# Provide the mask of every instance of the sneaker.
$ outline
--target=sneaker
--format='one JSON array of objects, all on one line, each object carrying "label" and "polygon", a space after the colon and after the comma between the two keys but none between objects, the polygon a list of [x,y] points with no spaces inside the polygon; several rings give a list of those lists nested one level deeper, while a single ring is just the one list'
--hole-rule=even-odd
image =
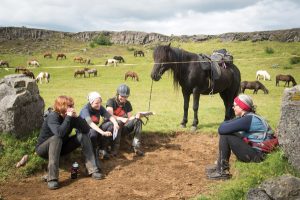
[{"label": "sneaker", "polygon": [[134,147],[133,149],[136,156],[144,156],[144,152],[142,151],[138,148]]},{"label": "sneaker", "polygon": [[230,174],[228,170],[220,171],[217,170],[208,175],[208,179],[217,180],[225,180],[230,179],[232,175]]},{"label": "sneaker", "polygon": [[93,174],[92,172],[92,178],[98,180],[99,180],[104,178],[104,175],[102,173],[98,172],[94,172]]},{"label": "sneaker", "polygon": [[48,181],[48,189],[53,190],[58,189],[59,188],[58,181],[54,180],[50,180],[52,181]]}]

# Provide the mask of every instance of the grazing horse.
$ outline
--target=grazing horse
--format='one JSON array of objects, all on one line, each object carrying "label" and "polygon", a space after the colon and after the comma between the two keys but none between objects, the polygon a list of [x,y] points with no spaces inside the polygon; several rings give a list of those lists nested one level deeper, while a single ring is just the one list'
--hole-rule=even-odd
[{"label": "grazing horse", "polygon": [[83,60],[83,58],[79,56],[76,57],[72,60],[75,62],[80,62],[80,64]]},{"label": "grazing horse", "polygon": [[113,59],[118,60],[121,64],[123,62],[124,64],[125,61],[123,57],[121,56],[114,56]]},{"label": "grazing horse", "polygon": [[268,90],[261,82],[257,81],[245,81],[241,82],[241,92],[244,93],[245,89],[255,90],[253,92],[253,94],[257,94],[258,90],[260,89],[265,93],[263,94],[268,94],[269,92]]},{"label": "grazing horse", "polygon": [[241,78],[239,69],[232,63],[228,64],[226,69],[224,68],[220,68],[221,74],[219,78],[214,81],[213,87],[212,88],[210,73],[211,75],[211,60],[207,57],[200,54],[193,53],[177,48],[172,47],[170,45],[163,45],[156,47],[153,53],[154,65],[151,74],[151,78],[155,81],[159,81],[166,70],[171,70],[173,75],[173,84],[176,89],[180,84],[184,100],[184,112],[183,119],[181,123],[181,127],[186,127],[186,123],[188,122],[188,112],[190,96],[193,92],[193,102],[194,118],[192,126],[192,130],[196,130],[198,122],[198,111],[200,94],[206,95],[219,93],[224,103],[225,109],[225,121],[234,118],[234,112],[232,108],[234,99],[238,94],[240,90],[240,86]]},{"label": "grazing horse", "polygon": [[88,72],[89,78],[91,73],[92,75],[93,73],[94,77],[97,76],[97,69],[93,68],[94,69],[90,69],[86,70],[87,74]]},{"label": "grazing horse", "polygon": [[270,74],[266,71],[264,70],[258,70],[256,73],[256,79],[259,80],[260,80],[260,77],[263,77],[263,80],[271,80]]},{"label": "grazing horse", "polygon": [[16,67],[15,69],[15,73],[19,73],[21,70],[21,72],[30,71],[25,67],[19,66],[21,67]]},{"label": "grazing horse", "polygon": [[139,56],[143,56],[144,58],[144,52],[140,50],[136,50],[134,51],[134,55],[136,58],[139,54]]},{"label": "grazing horse", "polygon": [[31,60],[27,62],[27,66],[29,67],[30,66],[34,66],[39,67],[40,65],[38,61],[34,60]]},{"label": "grazing horse", "polygon": [[45,81],[45,83],[49,83],[50,78],[50,74],[47,72],[40,72],[36,78],[36,82],[39,83],[43,84],[42,83],[43,78]]},{"label": "grazing horse", "polygon": [[81,78],[83,74],[84,78],[86,77],[85,74],[85,70],[83,69],[76,69],[74,72],[74,78],[76,78],[79,74]]},{"label": "grazing horse", "polygon": [[62,53],[58,53],[60,54],[57,54],[56,60],[58,60],[58,58],[62,59],[66,59],[66,55]]},{"label": "grazing horse", "polygon": [[289,75],[282,75],[280,74],[276,76],[276,86],[279,86],[279,81],[285,81],[285,83],[284,87],[286,87],[287,84],[289,88],[289,83],[292,82],[294,87],[295,86],[297,85],[297,84],[293,76]]},{"label": "grazing horse", "polygon": [[0,61],[0,66],[4,66],[5,65],[8,69],[9,67],[9,63],[7,61],[1,60]]},{"label": "grazing horse", "polygon": [[47,52],[44,54],[44,58],[52,58],[52,53],[51,52]]},{"label": "grazing horse", "polygon": [[28,77],[34,79],[35,79],[35,77],[33,73],[34,72],[32,72],[28,70],[26,71],[24,71],[23,74]]},{"label": "grazing horse", "polygon": [[125,82],[129,76],[130,78],[131,76],[132,80],[140,81],[139,80],[139,78],[136,72],[129,71],[125,73]]},{"label": "grazing horse", "polygon": [[107,59],[106,63],[105,61],[105,66],[108,64],[114,64],[112,65],[117,66],[117,64],[119,61],[115,59]]}]

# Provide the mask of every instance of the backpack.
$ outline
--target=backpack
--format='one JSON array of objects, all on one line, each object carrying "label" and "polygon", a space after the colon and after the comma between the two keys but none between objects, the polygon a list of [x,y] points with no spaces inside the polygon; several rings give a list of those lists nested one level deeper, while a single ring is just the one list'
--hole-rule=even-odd
[{"label": "backpack", "polygon": [[221,49],[217,50],[214,50],[211,56],[210,55],[211,60],[216,62],[220,65],[219,66],[226,68],[227,67],[226,64],[233,64],[233,56],[225,49]]},{"label": "backpack", "polygon": [[265,126],[266,127],[266,131],[264,133],[264,139],[262,142],[258,142],[248,141],[248,145],[249,143],[252,147],[257,149],[265,153],[269,153],[271,152],[279,145],[278,138],[279,137],[275,136],[273,131],[266,121],[261,117],[255,114],[250,114],[253,115],[260,119]]},{"label": "backpack", "polygon": [[48,107],[48,109],[44,111],[44,116],[43,114],[44,121],[50,113],[53,112],[54,108],[53,110],[53,107]]}]

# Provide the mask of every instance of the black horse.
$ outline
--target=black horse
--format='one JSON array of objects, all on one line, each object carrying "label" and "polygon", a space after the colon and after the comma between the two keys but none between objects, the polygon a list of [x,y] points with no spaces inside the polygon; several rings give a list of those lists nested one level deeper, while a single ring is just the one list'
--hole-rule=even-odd
[{"label": "black horse", "polygon": [[125,61],[123,57],[121,56],[114,56],[113,59],[118,60],[121,64],[123,62],[124,64]]},{"label": "black horse", "polygon": [[261,82],[257,81],[245,81],[241,82],[241,92],[244,93],[245,89],[255,90],[253,92],[253,94],[257,94],[258,90],[260,89],[265,93],[263,94],[268,94],[269,92],[268,90]]},{"label": "black horse", "polygon": [[139,56],[143,56],[144,58],[144,52],[141,50],[136,50],[134,51],[134,55],[136,58],[139,54]]},{"label": "black horse", "polygon": [[289,83],[292,82],[294,87],[295,86],[297,85],[297,84],[293,76],[289,75],[284,75],[280,74],[276,76],[276,86],[279,86],[279,81],[285,81],[285,83],[284,88],[287,84],[288,86],[289,88]]},{"label": "black horse", "polygon": [[225,109],[225,120],[228,120],[234,117],[234,112],[232,108],[234,99],[238,94],[240,90],[240,86],[241,78],[239,69],[232,63],[227,65],[227,68],[220,68],[221,75],[218,79],[214,80],[214,84],[212,84],[211,71],[211,61],[208,57],[176,48],[170,47],[170,43],[169,45],[161,46],[156,47],[153,53],[153,57],[155,63],[152,70],[151,78],[156,81],[160,80],[165,71],[171,69],[173,76],[173,83],[176,89],[179,83],[180,87],[181,85],[184,101],[184,112],[183,119],[181,123],[181,127],[186,127],[188,116],[188,111],[190,95],[193,93],[193,100],[194,120],[192,126],[192,130],[196,130],[198,122],[198,111],[200,94],[206,95],[219,93],[224,103]]}]

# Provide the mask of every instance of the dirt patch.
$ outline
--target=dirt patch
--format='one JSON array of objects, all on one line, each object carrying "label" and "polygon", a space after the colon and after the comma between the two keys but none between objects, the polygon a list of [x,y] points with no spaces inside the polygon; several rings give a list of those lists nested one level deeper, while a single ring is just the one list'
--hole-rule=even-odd
[{"label": "dirt patch", "polygon": [[[215,136],[204,135],[200,134],[179,133],[172,136],[163,136],[156,134],[146,134],[143,138],[143,146],[146,153],[144,157],[136,157],[126,149],[122,149],[119,156],[106,161],[102,161],[102,166],[103,170],[106,175],[106,179],[97,181],[89,177],[85,176],[83,172],[80,174],[79,178],[74,180],[70,179],[70,174],[69,170],[60,170],[60,189],[52,191],[47,189],[47,184],[41,181],[41,174],[17,181],[11,181],[1,185],[0,193],[3,199],[107,199],[187,199],[195,196],[199,194],[205,194],[209,192],[209,187],[213,182],[206,179],[204,171],[206,165],[215,162],[217,151],[218,138]],[[83,164],[80,171],[84,171]],[[71,161],[67,164],[71,167]]]}]

